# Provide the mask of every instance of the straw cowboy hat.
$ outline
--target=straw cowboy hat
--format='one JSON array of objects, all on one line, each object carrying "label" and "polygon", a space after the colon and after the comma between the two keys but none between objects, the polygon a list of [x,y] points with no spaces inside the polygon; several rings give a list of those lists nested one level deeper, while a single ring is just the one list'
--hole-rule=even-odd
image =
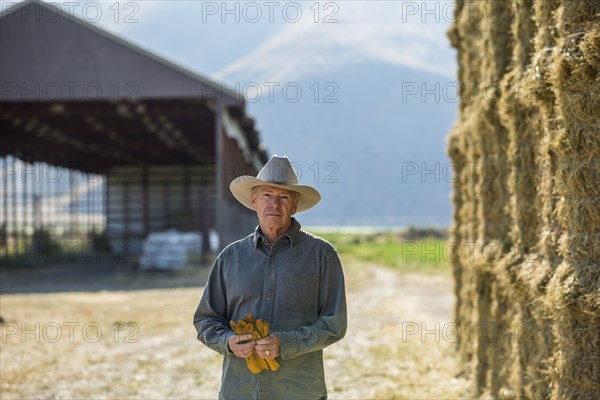
[{"label": "straw cowboy hat", "polygon": [[274,154],[260,171],[256,177],[244,175],[233,180],[230,185],[230,189],[235,198],[242,204],[252,210],[251,195],[253,188],[257,186],[266,185],[289,190],[299,193],[297,212],[308,210],[317,204],[321,200],[321,195],[317,190],[310,186],[299,184],[297,175],[290,162],[286,156],[280,157]]}]

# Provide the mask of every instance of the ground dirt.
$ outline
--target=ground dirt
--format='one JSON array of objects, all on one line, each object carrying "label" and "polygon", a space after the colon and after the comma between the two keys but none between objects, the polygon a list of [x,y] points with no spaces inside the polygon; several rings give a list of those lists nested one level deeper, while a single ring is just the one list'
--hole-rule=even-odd
[{"label": "ground dirt", "polygon": [[[197,342],[192,324],[192,316],[202,292],[202,286],[173,288],[174,285],[186,286],[206,278],[205,270],[175,275],[152,275],[148,278],[138,272],[123,272],[115,279],[124,281],[115,287],[87,274],[89,282],[95,282],[92,291],[60,291],[67,286],[50,282],[51,275],[45,276],[50,293],[43,293],[44,280],[37,285],[28,284],[37,275],[30,270],[30,280],[4,273],[0,301],[0,314],[7,321],[0,326],[0,399],[70,399],[74,398],[123,399],[216,399],[219,385],[221,357]],[[453,299],[450,273],[427,274],[407,273],[355,260],[343,260],[346,270],[349,326],[346,338],[325,350],[326,376],[330,399],[433,399],[469,398],[470,381],[463,377],[453,343],[458,336],[451,328]],[[6,294],[12,278],[12,292],[31,292]],[[71,283],[69,289],[85,290]],[[74,276],[63,271],[66,277]],[[128,283],[135,278],[135,285]]]}]

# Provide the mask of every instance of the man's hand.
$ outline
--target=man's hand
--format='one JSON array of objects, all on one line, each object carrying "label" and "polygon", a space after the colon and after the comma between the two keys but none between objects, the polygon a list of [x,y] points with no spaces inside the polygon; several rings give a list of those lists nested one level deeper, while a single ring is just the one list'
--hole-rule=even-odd
[{"label": "man's hand", "polygon": [[231,351],[238,357],[242,358],[246,358],[250,356],[257,342],[252,340],[252,334],[236,335],[235,334],[228,337],[228,344]]},{"label": "man's hand", "polygon": [[271,359],[275,358],[279,356],[281,351],[280,348],[280,340],[278,336],[274,334],[270,334],[270,335],[264,338],[257,341],[254,347],[261,358],[267,359]]}]

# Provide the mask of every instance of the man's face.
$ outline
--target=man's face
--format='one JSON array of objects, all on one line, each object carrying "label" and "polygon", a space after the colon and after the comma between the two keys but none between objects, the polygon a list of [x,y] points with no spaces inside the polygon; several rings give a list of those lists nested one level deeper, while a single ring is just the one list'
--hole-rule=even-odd
[{"label": "man's face", "polygon": [[261,226],[266,229],[279,229],[285,227],[291,220],[292,215],[296,212],[297,207],[297,203],[294,199],[293,193],[287,190],[269,186],[259,186],[252,194],[251,199],[253,208],[256,212]]}]

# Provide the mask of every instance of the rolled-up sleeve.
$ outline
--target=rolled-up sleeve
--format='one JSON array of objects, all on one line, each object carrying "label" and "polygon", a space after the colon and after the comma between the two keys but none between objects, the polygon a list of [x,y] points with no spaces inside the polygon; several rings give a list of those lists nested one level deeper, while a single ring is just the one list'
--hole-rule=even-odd
[{"label": "rolled-up sleeve", "polygon": [[320,350],[342,339],[345,335],[347,327],[347,315],[345,289],[344,277],[341,263],[336,251],[331,251],[324,257],[321,267],[321,276],[319,292],[319,318],[312,324],[300,327],[292,330],[275,332],[279,337],[281,342],[281,359],[291,359],[307,353]]}]

